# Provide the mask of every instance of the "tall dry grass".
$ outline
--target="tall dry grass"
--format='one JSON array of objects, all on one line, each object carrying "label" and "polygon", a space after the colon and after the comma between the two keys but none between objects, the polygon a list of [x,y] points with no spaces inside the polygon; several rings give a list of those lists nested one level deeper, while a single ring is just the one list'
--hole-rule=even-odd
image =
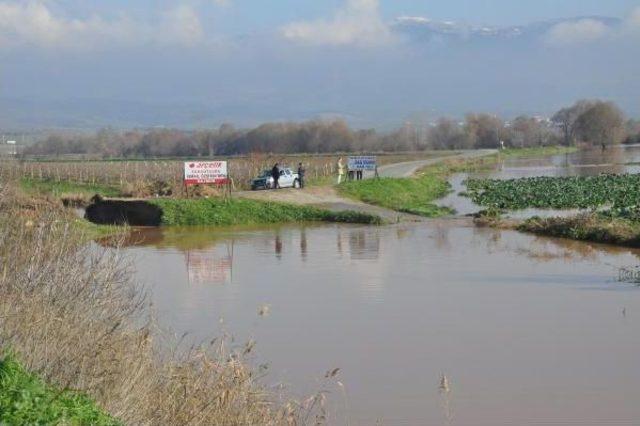
[{"label": "tall dry grass", "polygon": [[61,389],[73,389],[85,392],[107,411],[126,424],[145,425],[290,425],[322,422],[325,417],[324,393],[320,392],[301,402],[286,399],[277,389],[268,388],[260,383],[262,373],[252,368],[247,360],[253,348],[252,343],[236,349],[228,349],[227,339],[215,339],[207,345],[173,350],[176,342],[154,326],[146,293],[132,281],[129,264],[122,250],[83,244],[83,235],[68,224],[64,214],[48,203],[32,202],[11,188],[4,187],[0,194],[0,352],[13,351],[27,368]]}]

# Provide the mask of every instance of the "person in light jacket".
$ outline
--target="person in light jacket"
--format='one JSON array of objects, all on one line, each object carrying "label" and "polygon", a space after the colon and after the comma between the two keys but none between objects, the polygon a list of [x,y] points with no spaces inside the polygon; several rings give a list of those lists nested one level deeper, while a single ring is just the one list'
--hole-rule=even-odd
[{"label": "person in light jacket", "polygon": [[340,157],[337,164],[338,168],[338,183],[339,185],[342,181],[344,177],[345,173],[345,165],[342,157]]}]

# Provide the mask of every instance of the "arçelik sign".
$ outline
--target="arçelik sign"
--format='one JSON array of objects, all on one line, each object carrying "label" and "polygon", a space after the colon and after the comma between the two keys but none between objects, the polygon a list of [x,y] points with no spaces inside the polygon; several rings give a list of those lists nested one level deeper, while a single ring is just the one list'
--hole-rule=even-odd
[{"label": "ar\u00e7elik sign", "polygon": [[193,161],[193,162],[184,162],[184,181],[185,185],[192,185],[209,184],[222,185],[229,182],[228,176],[227,161]]}]

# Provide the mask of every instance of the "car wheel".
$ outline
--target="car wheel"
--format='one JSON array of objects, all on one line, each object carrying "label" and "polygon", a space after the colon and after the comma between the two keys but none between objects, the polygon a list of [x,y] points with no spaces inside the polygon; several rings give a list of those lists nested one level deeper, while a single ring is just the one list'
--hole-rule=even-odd
[{"label": "car wheel", "polygon": [[300,181],[296,179],[297,180],[294,180],[293,184],[293,188],[297,188],[296,189],[300,188]]}]

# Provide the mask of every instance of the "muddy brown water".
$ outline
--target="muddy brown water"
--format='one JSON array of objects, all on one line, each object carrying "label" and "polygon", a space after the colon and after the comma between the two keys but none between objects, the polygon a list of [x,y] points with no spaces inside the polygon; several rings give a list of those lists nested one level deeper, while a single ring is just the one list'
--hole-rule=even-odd
[{"label": "muddy brown water", "polygon": [[[321,389],[329,391],[329,423],[359,425],[640,425],[640,367],[640,288],[617,281],[619,268],[640,264],[640,250],[537,237],[512,231],[468,227],[445,221],[408,223],[380,227],[337,225],[300,225],[263,229],[218,230],[199,228],[138,230],[131,240],[136,242],[125,249],[136,266],[138,279],[148,284],[161,323],[194,342],[231,332],[238,346],[255,339],[254,363],[270,365],[264,382],[271,386],[286,384],[289,393],[301,398]],[[324,379],[326,370],[341,368],[335,379]],[[440,389],[442,374],[447,378],[447,391]],[[510,168],[532,167],[530,161]],[[539,168],[553,160],[540,160]]]}]

